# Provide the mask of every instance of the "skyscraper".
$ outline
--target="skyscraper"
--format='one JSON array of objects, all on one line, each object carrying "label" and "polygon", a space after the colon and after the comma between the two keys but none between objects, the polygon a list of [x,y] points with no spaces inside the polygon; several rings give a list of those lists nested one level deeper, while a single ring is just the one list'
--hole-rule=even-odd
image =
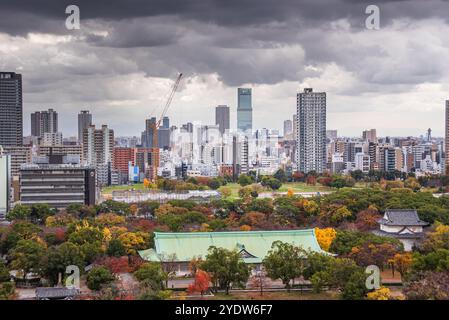
[{"label": "skyscraper", "polygon": [[58,132],[58,113],[52,109],[48,109],[48,111],[38,111],[31,114],[31,135],[37,137],[43,137],[44,133],[54,133]]},{"label": "skyscraper", "polygon": [[0,145],[0,220],[4,219],[9,209],[10,201],[11,176],[11,156],[9,155],[3,154],[3,150]]},{"label": "skyscraper", "polygon": [[243,131],[252,130],[252,88],[238,88],[238,97],[237,120],[237,129]]},{"label": "skyscraper", "polygon": [[114,135],[114,131],[106,125],[102,125],[101,129],[96,129],[94,124],[88,127],[88,128],[84,130],[83,139],[83,159],[86,161],[87,165],[94,166],[97,173],[97,180],[99,185],[107,185],[111,183],[111,172],[113,161]]},{"label": "skyscraper", "polygon": [[22,111],[23,107],[22,96],[22,76],[13,72],[0,72],[0,145],[7,146],[21,146],[23,143],[23,118]]},{"label": "skyscraper", "polygon": [[446,170],[445,171],[447,175],[449,172],[449,100],[446,100],[446,118],[445,116],[446,122],[446,128],[445,147],[446,160],[445,162],[446,166]]},{"label": "skyscraper", "polygon": [[230,109],[228,106],[224,105],[220,105],[215,108],[215,124],[219,126],[219,130],[222,135],[225,131],[230,129]]},{"label": "skyscraper", "polygon": [[297,146],[297,156],[298,170],[307,173],[311,171],[322,173],[326,167],[326,92],[313,92],[313,88],[305,88],[303,93],[297,93],[297,125],[298,129]]},{"label": "skyscraper", "polygon": [[293,129],[292,120],[284,120],[284,124],[283,133],[284,137],[290,135],[292,133]]},{"label": "skyscraper", "polygon": [[84,130],[88,128],[92,125],[92,114],[87,110],[82,110],[78,115],[78,140],[81,142],[83,142],[83,138]]}]

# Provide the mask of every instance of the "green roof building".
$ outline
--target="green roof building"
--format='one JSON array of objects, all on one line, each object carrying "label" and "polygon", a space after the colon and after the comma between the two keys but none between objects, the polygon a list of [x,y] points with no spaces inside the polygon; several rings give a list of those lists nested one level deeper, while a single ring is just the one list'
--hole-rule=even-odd
[{"label": "green roof building", "polygon": [[245,262],[251,264],[260,264],[271,248],[273,242],[280,241],[293,244],[307,250],[324,253],[316,239],[314,229],[307,229],[305,230],[287,230],[265,231],[242,231],[220,232],[199,232],[177,233],[155,232],[155,249],[150,249],[139,251],[139,255],[146,261],[163,262],[164,257],[175,254],[177,262],[184,264],[184,268],[195,257],[205,257],[210,246],[220,247],[230,250],[237,250],[241,255]]}]

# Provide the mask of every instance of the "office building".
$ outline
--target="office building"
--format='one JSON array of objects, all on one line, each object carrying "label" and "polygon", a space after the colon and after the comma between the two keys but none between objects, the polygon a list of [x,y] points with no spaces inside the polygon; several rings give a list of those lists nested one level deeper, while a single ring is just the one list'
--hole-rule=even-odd
[{"label": "office building", "polygon": [[363,140],[368,142],[377,143],[377,136],[376,129],[369,129],[371,130],[366,130],[362,132],[362,138]]},{"label": "office building", "polygon": [[20,170],[20,203],[24,205],[48,204],[51,208],[65,208],[71,204],[94,205],[96,198],[96,178],[95,169],[78,164],[78,159],[67,156],[60,156],[59,161],[54,159],[51,162],[49,157],[39,159],[38,163],[23,165]]},{"label": "office building", "polygon": [[322,173],[326,167],[326,92],[313,92],[313,88],[305,88],[303,93],[297,93],[297,118],[298,134],[297,141],[298,145],[297,150],[297,154],[298,170],[305,173],[312,171]]},{"label": "office building", "polygon": [[46,133],[58,133],[58,113],[52,109],[48,109],[47,111],[38,111],[31,114],[31,135],[37,137],[42,137]]},{"label": "office building", "polygon": [[238,88],[238,96],[237,119],[237,126],[238,130],[245,132],[249,130],[250,132],[253,128],[252,119],[252,88]]},{"label": "office building", "polygon": [[83,142],[83,138],[84,130],[91,126],[92,124],[92,114],[87,110],[82,110],[78,115],[78,141]]},{"label": "office building", "polygon": [[0,145],[4,146],[22,146],[23,142],[23,118],[22,83],[22,76],[13,72],[0,72]]},{"label": "office building", "polygon": [[225,131],[230,129],[230,109],[228,106],[224,105],[220,105],[215,108],[215,124],[219,126],[219,130],[221,134],[225,134]]},{"label": "office building", "polygon": [[62,133],[60,132],[46,132],[44,133],[43,133],[40,144],[43,146],[59,146],[63,144],[63,140]]}]

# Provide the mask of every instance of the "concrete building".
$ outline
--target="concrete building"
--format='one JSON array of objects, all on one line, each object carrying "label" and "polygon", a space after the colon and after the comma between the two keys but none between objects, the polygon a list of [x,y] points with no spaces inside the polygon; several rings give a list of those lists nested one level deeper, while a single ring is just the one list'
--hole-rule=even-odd
[{"label": "concrete building", "polygon": [[47,204],[51,207],[58,208],[64,208],[71,204],[94,205],[96,200],[96,184],[95,169],[81,165],[72,160],[70,156],[60,156],[60,163],[56,164],[50,164],[50,158],[46,161],[42,161],[38,164],[31,164],[23,165],[20,170],[20,203],[24,205]]},{"label": "concrete building", "polygon": [[237,119],[237,126],[238,130],[245,132],[249,130],[250,132],[253,128],[252,105],[252,88],[238,88],[238,96]]},{"label": "concrete building", "polygon": [[23,116],[22,85],[22,76],[13,72],[0,72],[0,143],[3,147],[10,146],[22,146],[23,142]]},{"label": "concrete building", "polygon": [[20,146],[5,146],[4,149],[4,153],[10,155],[11,157],[11,172],[12,178],[19,177],[20,167],[23,164],[31,163],[32,159],[32,154],[31,149],[30,147]]},{"label": "concrete building", "polygon": [[225,131],[230,129],[230,109],[228,106],[224,105],[220,105],[215,108],[215,124],[219,126],[219,130],[221,134],[225,134]]},{"label": "concrete building", "polygon": [[297,141],[298,145],[297,150],[297,154],[298,170],[307,173],[311,171],[315,171],[321,174],[326,168],[326,92],[313,92],[313,88],[305,88],[303,92],[297,94],[298,134]]},{"label": "concrete building", "polygon": [[63,137],[61,132],[44,132],[42,136],[41,142],[40,144],[44,146],[58,146],[63,144]]},{"label": "concrete building", "polygon": [[377,143],[377,136],[376,129],[371,129],[369,130],[364,130],[362,133],[362,139],[365,141],[370,142]]},{"label": "concrete building", "polygon": [[38,111],[31,114],[31,135],[37,137],[43,137],[45,133],[58,133],[58,114],[54,109],[49,109],[46,111]]},{"label": "concrete building", "polygon": [[91,126],[92,124],[92,114],[87,110],[82,110],[78,115],[78,141],[82,143],[83,142],[83,138],[84,130]]},{"label": "concrete building", "polygon": [[83,158],[87,165],[94,167],[99,170],[98,179],[98,185],[106,185],[110,183],[110,180],[104,178],[110,176],[110,174],[106,175],[99,173],[104,172],[105,168],[112,168],[113,158],[114,136],[114,131],[106,125],[102,125],[101,129],[96,129],[94,124],[93,125],[84,130],[83,141]]},{"label": "concrete building", "polygon": [[356,170],[360,170],[364,173],[368,173],[370,170],[370,159],[369,155],[362,153],[357,153],[355,156],[355,165],[354,169]]},{"label": "concrete building", "polygon": [[284,120],[283,127],[283,132],[284,138],[289,137],[292,135],[293,131],[293,124],[292,120]]}]

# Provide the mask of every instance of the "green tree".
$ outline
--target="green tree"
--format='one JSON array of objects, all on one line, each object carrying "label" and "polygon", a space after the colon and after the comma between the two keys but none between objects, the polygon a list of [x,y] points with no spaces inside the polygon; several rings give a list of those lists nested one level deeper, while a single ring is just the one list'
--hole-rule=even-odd
[{"label": "green tree", "polygon": [[239,184],[243,187],[251,184],[254,182],[253,178],[251,176],[244,174],[240,174],[238,178],[238,184]]},{"label": "green tree", "polygon": [[13,209],[8,212],[6,216],[7,220],[11,221],[16,220],[26,220],[30,218],[31,216],[31,209],[29,206],[21,205],[15,205]]},{"label": "green tree", "polygon": [[36,204],[31,207],[31,218],[36,221],[45,221],[46,218],[56,213],[56,210],[52,208],[47,204]]},{"label": "green tree", "polygon": [[155,262],[144,263],[136,272],[135,270],[134,274],[135,278],[140,282],[143,287],[148,288],[156,292],[164,289],[164,284],[167,279],[167,274],[163,270],[160,264]]},{"label": "green tree", "polygon": [[43,275],[50,280],[53,285],[57,284],[59,278],[59,274],[64,275],[66,271],[66,267],[70,265],[74,265],[78,266],[80,270],[83,270],[85,263],[80,248],[76,245],[70,242],[66,242],[56,247],[51,247],[48,251],[46,255],[43,259]]},{"label": "green tree", "polygon": [[126,249],[120,240],[116,239],[112,239],[109,243],[106,252],[108,256],[119,257],[124,256],[127,254],[127,250]]},{"label": "green tree", "polygon": [[218,287],[225,290],[226,294],[229,294],[229,290],[231,285],[240,287],[244,286],[248,279],[250,274],[249,267],[245,264],[240,255],[237,251],[232,251],[222,248],[218,248],[214,246],[210,246],[205,259],[200,265],[200,269],[201,269],[210,273],[212,282],[216,288]]},{"label": "green tree", "polygon": [[40,274],[42,260],[46,253],[46,249],[45,246],[38,242],[31,240],[20,240],[14,248],[10,251],[8,255],[11,263],[12,268],[16,269],[21,270],[23,274],[23,278],[25,279],[27,274],[32,271],[36,273]]},{"label": "green tree", "polygon": [[87,285],[90,290],[94,290],[97,291],[101,289],[105,285],[109,284],[115,280],[115,278],[111,272],[105,267],[101,266],[96,266],[88,273],[87,278]]},{"label": "green tree", "polygon": [[10,276],[9,271],[5,264],[1,260],[0,263],[0,283],[10,281]]},{"label": "green tree", "polygon": [[267,272],[267,276],[274,280],[276,279],[280,279],[287,289],[290,290],[290,282],[297,277],[301,276],[305,269],[304,260],[306,256],[306,252],[301,248],[288,243],[286,243],[279,241],[275,241],[272,245],[271,249],[263,261],[263,266]]}]

